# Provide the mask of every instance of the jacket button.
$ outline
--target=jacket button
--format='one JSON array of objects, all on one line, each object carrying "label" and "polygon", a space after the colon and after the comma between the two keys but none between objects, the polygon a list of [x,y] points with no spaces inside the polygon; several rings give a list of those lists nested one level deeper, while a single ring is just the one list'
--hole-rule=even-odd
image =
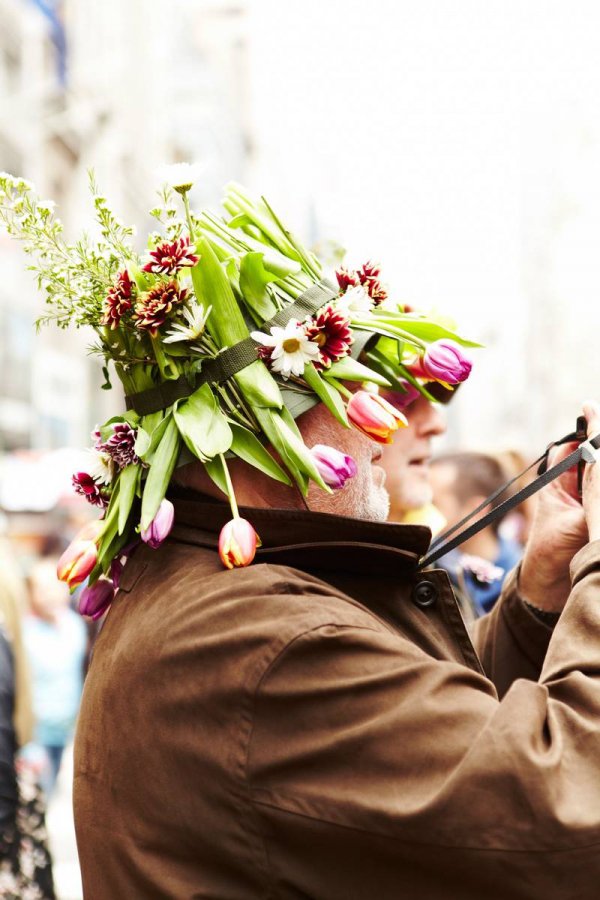
[{"label": "jacket button", "polygon": [[438,598],[439,592],[437,587],[432,581],[424,580],[416,584],[412,593],[412,599],[416,605],[423,608],[428,607],[434,604]]}]

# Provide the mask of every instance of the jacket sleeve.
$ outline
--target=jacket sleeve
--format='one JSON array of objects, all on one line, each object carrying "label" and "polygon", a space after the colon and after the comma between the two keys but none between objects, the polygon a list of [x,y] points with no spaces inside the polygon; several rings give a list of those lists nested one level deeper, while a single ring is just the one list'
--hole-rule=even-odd
[{"label": "jacket sleeve", "polygon": [[525,606],[518,593],[518,578],[520,565],[509,574],[504,584],[501,596],[490,613],[474,622],[472,629],[472,638],[485,672],[495,686],[501,698],[512,684],[519,677],[538,681],[554,627],[541,621]]},{"label": "jacket sleeve", "polygon": [[15,688],[13,658],[11,647],[4,633],[0,627],[0,856],[2,852],[3,839],[9,836],[14,825],[17,803],[17,788],[14,755],[16,748],[16,739],[13,719],[14,705],[14,692]]},{"label": "jacket sleeve", "polygon": [[[462,878],[479,880],[478,893],[454,893],[450,896],[498,896],[498,884],[503,884],[503,897],[596,897],[600,866],[600,618],[600,544],[587,546],[573,562],[574,585],[566,610],[551,639],[540,680],[516,679],[500,701],[489,679],[454,662],[433,659],[400,635],[381,629],[331,622],[293,639],[265,674],[256,693],[254,722],[246,773],[274,864],[294,867],[301,896],[370,896],[357,886],[371,865],[378,884],[400,885],[403,871],[429,865],[443,878],[463,867]],[[527,893],[527,864],[540,875],[535,889]],[[567,878],[574,892],[557,893],[558,876],[563,887]],[[320,889],[310,878],[324,879]],[[339,886],[327,894],[326,884]]]}]

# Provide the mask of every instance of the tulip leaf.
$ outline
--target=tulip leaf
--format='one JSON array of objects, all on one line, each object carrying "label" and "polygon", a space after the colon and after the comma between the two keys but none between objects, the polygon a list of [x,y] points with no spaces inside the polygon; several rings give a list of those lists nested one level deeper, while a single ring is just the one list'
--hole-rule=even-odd
[{"label": "tulip leaf", "polygon": [[233,440],[230,448],[233,453],[248,463],[274,479],[290,486],[291,481],[283,470],[268,452],[261,442],[251,431],[236,423],[229,423],[233,433]]},{"label": "tulip leaf", "polygon": [[341,396],[337,389],[323,379],[312,363],[306,363],[303,376],[308,385],[325,405],[336,419],[345,427],[350,427],[348,421],[344,404]]},{"label": "tulip leaf", "polygon": [[174,405],[173,413],[177,427],[188,449],[203,462],[225,452],[229,449],[233,437],[230,425],[221,410],[208,384],[204,384],[189,397],[180,401]]},{"label": "tulip leaf", "polygon": [[143,530],[147,529],[153,520],[164,497],[178,458],[181,442],[181,438],[173,415],[169,415],[160,441],[152,460],[145,483],[142,500],[141,526]]},{"label": "tulip leaf", "polygon": [[259,324],[272,318],[277,313],[277,307],[270,297],[266,286],[276,280],[277,276],[266,269],[263,263],[263,254],[259,252],[248,252],[241,258],[240,267],[240,288],[247,306],[254,315]]},{"label": "tulip leaf", "polygon": [[332,377],[338,380],[343,380],[355,382],[362,382],[369,381],[383,387],[391,387],[390,383],[383,375],[376,373],[371,369],[349,356],[347,356],[332,364],[329,369],[324,371],[323,376],[326,379]]},{"label": "tulip leaf", "polygon": [[[154,455],[161,442],[170,420],[172,419],[172,414],[168,413],[167,415],[161,418],[161,419],[151,432],[150,437],[150,442],[149,446],[145,452],[136,454],[146,463],[151,463]],[[162,415],[162,413],[158,413],[158,415]]]},{"label": "tulip leaf", "polygon": [[221,457],[219,456],[213,459],[204,461],[203,464],[206,471],[209,476],[214,483],[225,496],[227,496],[228,490]]},{"label": "tulip leaf", "polygon": [[375,322],[389,325],[393,328],[398,328],[419,339],[430,342],[442,339],[451,339],[463,347],[481,348],[481,344],[466,339],[440,324],[427,320],[404,315],[392,316],[388,314],[379,315],[375,313]]},{"label": "tulip leaf", "polygon": [[324,482],[308,449],[302,440],[286,422],[283,415],[273,414],[273,423],[283,445],[286,456],[296,467],[326,491],[331,492],[330,488]]},{"label": "tulip leaf", "polygon": [[[274,410],[257,407],[254,411],[262,431],[263,431],[272,447],[277,451],[285,466],[292,476],[300,489],[303,495],[306,495],[308,487],[308,479],[301,467],[298,467],[288,453],[288,449],[286,444],[279,431],[275,426],[275,417],[280,414]],[[285,409],[283,406],[282,414]]]},{"label": "tulip leaf", "polygon": [[139,426],[137,431],[136,440],[134,446],[134,451],[138,457],[142,458],[150,447],[151,441],[151,435],[141,426]]},{"label": "tulip leaf", "polygon": [[130,464],[123,469],[120,474],[118,479],[120,488],[119,497],[118,534],[123,534],[129,518],[136,493],[139,479],[141,476],[141,466],[136,464]]}]

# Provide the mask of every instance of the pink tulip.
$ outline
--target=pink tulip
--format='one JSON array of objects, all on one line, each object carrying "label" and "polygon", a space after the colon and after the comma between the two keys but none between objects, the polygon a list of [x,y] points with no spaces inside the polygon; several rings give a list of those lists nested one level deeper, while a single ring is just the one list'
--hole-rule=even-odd
[{"label": "pink tulip", "polygon": [[310,451],[319,473],[327,485],[335,489],[343,488],[347,480],[357,474],[357,465],[353,457],[345,454],[332,447],[325,445],[314,445]]},{"label": "pink tulip", "polygon": [[260,539],[251,524],[243,518],[237,517],[225,524],[221,530],[219,538],[219,556],[225,567],[230,569],[249,565],[253,561],[257,546],[260,546]]},{"label": "pink tulip", "polygon": [[167,537],[171,531],[174,521],[174,506],[167,498],[163,499],[155,516],[150,525],[146,529],[141,532],[142,541],[146,543],[153,549],[157,549]]},{"label": "pink tulip", "polygon": [[347,406],[348,418],[355,427],[376,442],[388,444],[392,442],[392,435],[401,425],[406,426],[408,422],[405,416],[391,404],[379,395],[369,393],[365,391],[357,391],[350,399]]},{"label": "pink tulip", "polygon": [[91,617],[94,621],[100,618],[106,611],[109,607],[114,597],[114,590],[112,582],[108,578],[101,577],[92,585],[87,587],[82,591],[79,603],[79,611],[81,615]]},{"label": "pink tulip", "polygon": [[60,580],[66,582],[71,589],[84,581],[92,571],[97,561],[97,547],[92,541],[73,541],[61,556],[57,568],[57,575]]},{"label": "pink tulip", "polygon": [[405,392],[386,390],[386,396],[395,408],[400,410],[404,410],[418,398],[421,396],[421,392],[413,385],[405,381],[400,382],[405,388]]},{"label": "pink tulip", "polygon": [[433,342],[427,349],[421,361],[422,367],[426,375],[435,380],[450,384],[457,384],[466,380],[471,372],[472,364],[457,343],[447,338]]}]

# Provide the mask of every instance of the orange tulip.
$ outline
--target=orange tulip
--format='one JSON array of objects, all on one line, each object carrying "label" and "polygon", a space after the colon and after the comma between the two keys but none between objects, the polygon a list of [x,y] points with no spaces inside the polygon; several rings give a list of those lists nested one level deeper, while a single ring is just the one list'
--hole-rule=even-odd
[{"label": "orange tulip", "polygon": [[409,422],[400,411],[383,398],[376,394],[372,394],[365,391],[357,391],[350,399],[347,406],[347,412],[350,422],[359,430],[376,442],[388,444],[392,442],[392,434],[401,426],[406,426]]},{"label": "orange tulip", "polygon": [[225,567],[231,569],[235,567],[243,567],[248,565],[253,561],[257,546],[260,546],[260,539],[251,524],[243,518],[236,517],[224,525],[219,535],[219,555]]}]

